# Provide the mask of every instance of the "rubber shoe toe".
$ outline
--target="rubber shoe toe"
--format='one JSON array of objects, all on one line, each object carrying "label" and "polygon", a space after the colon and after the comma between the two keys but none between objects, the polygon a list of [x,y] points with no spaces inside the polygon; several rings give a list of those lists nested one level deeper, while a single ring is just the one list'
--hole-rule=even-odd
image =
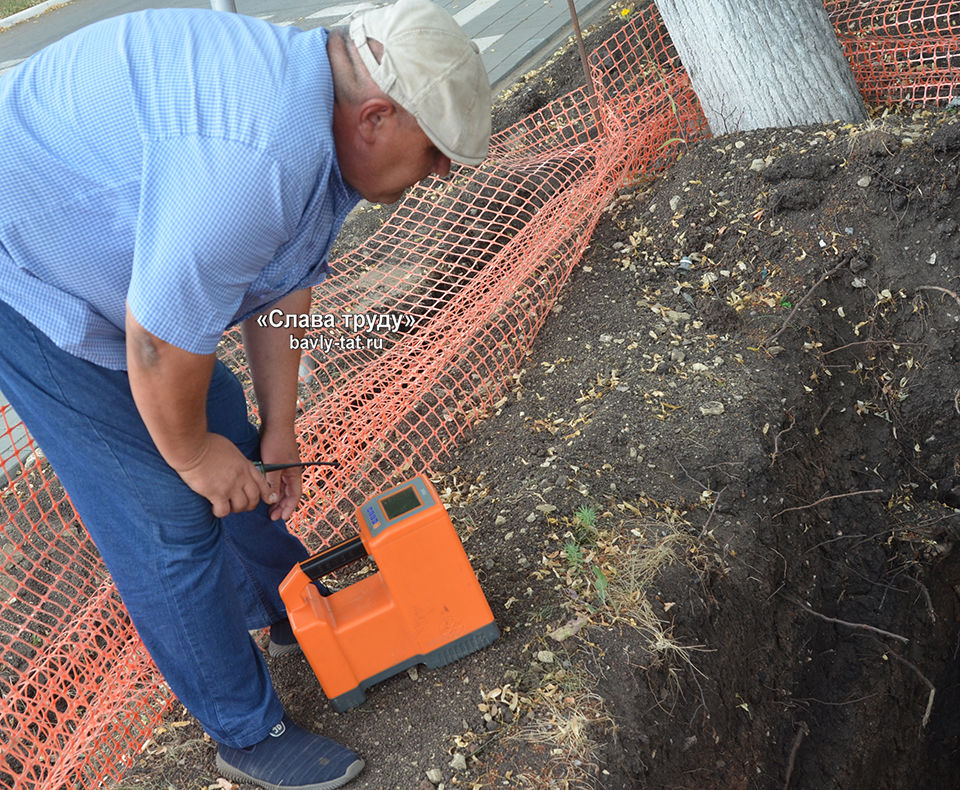
[{"label": "rubber shoe toe", "polygon": [[272,657],[278,657],[300,651],[300,646],[293,633],[289,620],[286,619],[273,624],[270,629],[270,640],[267,649],[268,654]]},{"label": "rubber shoe toe", "polygon": [[364,763],[353,751],[327,738],[309,732],[292,723],[285,715],[282,722],[275,727],[267,738],[251,747],[240,749],[219,745],[216,761],[218,769],[226,779],[255,784],[267,790],[333,790],[347,784],[363,770]]}]

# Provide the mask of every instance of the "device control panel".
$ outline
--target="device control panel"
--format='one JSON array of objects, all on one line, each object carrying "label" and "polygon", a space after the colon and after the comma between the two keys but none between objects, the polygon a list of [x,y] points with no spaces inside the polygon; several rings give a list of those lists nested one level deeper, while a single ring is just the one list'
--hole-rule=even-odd
[{"label": "device control panel", "polygon": [[359,512],[371,536],[375,537],[396,523],[412,517],[431,508],[444,506],[433,495],[424,479],[417,477],[410,481],[373,497],[362,505]]}]

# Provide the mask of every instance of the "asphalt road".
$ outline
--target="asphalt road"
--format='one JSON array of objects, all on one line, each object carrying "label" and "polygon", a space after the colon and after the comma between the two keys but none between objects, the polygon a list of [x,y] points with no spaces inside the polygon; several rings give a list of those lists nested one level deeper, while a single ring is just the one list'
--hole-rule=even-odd
[{"label": "asphalt road", "polygon": [[[477,42],[495,90],[504,87],[523,69],[555,47],[558,42],[572,31],[568,0],[437,0]],[[210,7],[210,0],[168,0],[164,3],[145,0],[69,0],[65,4],[52,7],[37,15],[0,30],[0,76],[34,52],[89,23],[123,13],[151,7]],[[282,25],[296,25],[305,29],[334,26],[361,3],[345,0],[236,0],[237,10]],[[585,17],[600,4],[600,0],[574,0],[578,14]]]}]

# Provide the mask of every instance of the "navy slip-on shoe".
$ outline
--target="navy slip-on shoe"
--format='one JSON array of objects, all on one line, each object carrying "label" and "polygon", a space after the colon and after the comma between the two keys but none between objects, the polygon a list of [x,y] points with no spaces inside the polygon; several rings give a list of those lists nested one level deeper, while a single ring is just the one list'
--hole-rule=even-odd
[{"label": "navy slip-on shoe", "polygon": [[268,654],[272,657],[280,657],[300,650],[301,648],[293,633],[292,628],[287,618],[274,624],[270,628],[270,638],[267,650]]},{"label": "navy slip-on shoe", "polygon": [[280,724],[275,726],[268,737],[251,747],[242,749],[219,745],[216,760],[218,770],[229,780],[252,783],[268,790],[333,790],[349,782],[363,770],[364,763],[353,751],[325,737],[311,733],[296,725],[285,715]]}]

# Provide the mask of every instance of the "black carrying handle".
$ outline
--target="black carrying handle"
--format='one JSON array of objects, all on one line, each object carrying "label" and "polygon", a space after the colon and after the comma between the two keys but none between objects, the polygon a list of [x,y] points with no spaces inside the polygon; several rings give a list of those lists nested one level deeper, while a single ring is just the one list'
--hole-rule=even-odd
[{"label": "black carrying handle", "polygon": [[335,570],[358,560],[365,558],[368,554],[362,542],[361,536],[353,538],[326,549],[314,555],[300,563],[300,567],[311,580],[316,581]]}]

